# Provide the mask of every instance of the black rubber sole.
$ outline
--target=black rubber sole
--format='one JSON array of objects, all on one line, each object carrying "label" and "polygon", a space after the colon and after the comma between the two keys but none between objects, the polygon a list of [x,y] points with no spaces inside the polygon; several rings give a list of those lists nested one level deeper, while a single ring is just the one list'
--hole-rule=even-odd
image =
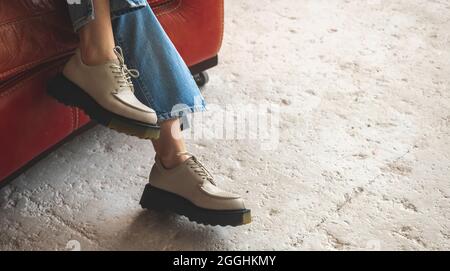
[{"label": "black rubber sole", "polygon": [[238,226],[251,223],[251,212],[249,209],[235,210],[213,210],[201,208],[196,206],[184,198],[173,193],[156,188],[149,184],[147,184],[140,201],[141,206],[145,209],[160,211],[169,211],[186,217],[190,220],[200,224],[216,226],[216,225],[225,226]]},{"label": "black rubber sole", "polygon": [[157,125],[152,125],[123,117],[107,110],[102,107],[92,98],[80,88],[69,80],[64,75],[60,74],[49,81],[47,90],[48,94],[60,102],[68,106],[74,106],[81,109],[92,119],[100,124],[119,132],[145,139],[158,139],[160,132],[160,127]]}]

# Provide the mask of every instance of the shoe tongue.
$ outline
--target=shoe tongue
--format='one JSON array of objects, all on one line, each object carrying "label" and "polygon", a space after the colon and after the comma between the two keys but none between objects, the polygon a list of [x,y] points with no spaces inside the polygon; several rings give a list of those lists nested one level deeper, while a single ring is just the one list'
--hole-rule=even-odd
[{"label": "shoe tongue", "polygon": [[209,183],[214,186],[216,185],[214,181],[213,177],[203,166],[197,159],[195,156],[190,156],[185,162],[189,163],[194,163],[197,165],[198,169],[203,171],[205,175],[207,175],[208,177],[205,176],[205,182]]},{"label": "shoe tongue", "polygon": [[108,63],[113,64],[119,65],[120,66],[121,64],[120,60],[116,58],[117,59],[112,59],[108,61]]},{"label": "shoe tongue", "polygon": [[197,159],[195,158],[197,157],[191,156],[185,161],[189,163],[195,163],[200,169],[201,167],[201,166]]},{"label": "shoe tongue", "polygon": [[182,164],[196,163],[196,161],[195,157],[191,156],[185,160]]}]

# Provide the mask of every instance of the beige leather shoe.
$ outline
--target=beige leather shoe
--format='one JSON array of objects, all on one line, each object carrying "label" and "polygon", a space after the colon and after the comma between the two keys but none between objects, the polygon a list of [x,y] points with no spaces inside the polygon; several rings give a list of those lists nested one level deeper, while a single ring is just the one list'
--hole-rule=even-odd
[{"label": "beige leather shoe", "polygon": [[122,51],[120,47],[114,49],[118,59],[109,61],[101,65],[93,66],[85,65],[82,61],[79,49],[64,67],[63,73],[51,80],[48,85],[48,93],[59,101],[67,105],[81,108],[93,119],[104,125],[117,131],[147,139],[159,137],[159,127],[157,123],[157,116],[154,110],[141,103],[134,95],[134,88],[131,79],[139,76],[139,71],[132,69],[128,69],[124,62]]},{"label": "beige leather shoe", "polygon": [[199,162],[195,156],[189,154],[190,158],[180,165],[173,169],[165,169],[157,157],[155,159],[155,163],[151,171],[149,181],[145,189],[142,197],[140,203],[143,208],[162,211],[170,211],[185,216],[191,220],[203,224],[229,226],[237,226],[247,224],[251,222],[251,211],[245,208],[244,201],[240,196],[226,192],[217,187],[212,176],[203,165]]}]

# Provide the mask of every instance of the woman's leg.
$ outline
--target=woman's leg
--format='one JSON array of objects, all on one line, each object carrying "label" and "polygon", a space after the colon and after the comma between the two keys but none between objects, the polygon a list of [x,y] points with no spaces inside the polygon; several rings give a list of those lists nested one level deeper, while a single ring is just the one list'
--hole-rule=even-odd
[{"label": "woman's leg", "polygon": [[121,16],[113,21],[113,31],[117,44],[123,48],[129,66],[135,67],[141,71],[141,76],[133,80],[136,91],[136,96],[145,104],[155,109],[160,121],[160,138],[152,141],[156,152],[155,161],[141,203],[144,208],[153,209],[163,209],[187,216],[192,220],[205,224],[218,225],[240,225],[250,223],[251,219],[250,210],[246,209],[242,198],[237,195],[221,190],[216,184],[214,178],[196,157],[186,152],[185,143],[181,136],[180,121],[179,117],[195,111],[202,111],[204,107],[204,102],[199,90],[188,68],[161,26],[150,7],[146,6],[140,10]]},{"label": "woman's leg", "polygon": [[[93,0],[93,6],[95,13],[95,19],[83,26],[79,29],[80,45],[79,46],[83,62],[88,65],[99,65],[117,58],[113,51],[115,43],[111,19],[111,13],[110,0]],[[177,154],[186,151],[184,140],[181,136],[180,123],[179,118],[162,121],[161,126],[160,138],[152,141],[157,154],[167,168],[172,168],[180,164],[186,160],[189,156]]]},{"label": "woman's leg", "polygon": [[94,0],[93,3],[96,16],[95,20],[93,20],[79,29],[80,46],[79,46],[83,62],[88,65],[99,65],[111,60],[118,58],[114,53],[115,44],[111,22],[110,0]]},{"label": "woman's leg", "polygon": [[156,154],[159,158],[164,166],[164,167],[169,169],[174,168],[182,163],[187,160],[189,156],[181,153],[186,153],[186,146],[181,132],[180,125],[180,120],[177,118],[173,119],[164,121],[160,124],[161,129],[159,139],[152,141]]},{"label": "woman's leg", "polygon": [[146,139],[158,138],[159,128],[156,112],[138,100],[134,94],[134,86],[130,78],[139,76],[139,71],[126,67],[124,59],[122,49],[115,46],[111,20],[111,11],[110,0],[94,0],[81,2],[83,5],[76,6],[69,3],[69,12],[71,13],[75,29],[79,30],[80,46],[74,55],[66,64],[62,73],[48,83],[48,93],[59,101],[67,105],[79,107],[94,120],[103,125],[120,132]]},{"label": "woman's leg", "polygon": [[166,168],[173,168],[185,161],[190,156],[178,154],[186,151],[184,141],[181,135],[179,115],[204,110],[204,101],[197,86],[190,73],[188,68],[161,26],[149,6],[147,6],[139,10],[120,16],[113,21],[113,30],[117,45],[121,46],[124,50],[128,66],[136,67],[141,73],[141,77],[133,79],[136,91],[136,95],[142,102],[155,110],[158,114],[161,129],[159,139],[153,141],[153,145],[158,156]]}]

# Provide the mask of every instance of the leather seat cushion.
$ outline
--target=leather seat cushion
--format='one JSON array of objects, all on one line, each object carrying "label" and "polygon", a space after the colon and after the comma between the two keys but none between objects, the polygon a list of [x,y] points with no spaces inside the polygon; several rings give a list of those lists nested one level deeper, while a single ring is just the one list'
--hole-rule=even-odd
[{"label": "leather seat cushion", "polygon": [[23,72],[31,69],[42,64],[62,57],[70,53],[76,46],[78,41],[76,36],[73,32],[68,13],[64,1],[58,0],[15,0],[13,1],[0,1],[0,64],[0,83],[9,79]]},{"label": "leather seat cushion", "polygon": [[[68,56],[77,47],[78,39],[72,28],[65,2],[61,0],[16,0],[12,1],[0,1],[0,64],[0,86],[6,81],[38,66]],[[192,0],[188,1],[176,0],[148,0],[168,34],[184,59],[190,65],[195,64],[215,55],[220,48],[223,29],[223,1]]]}]

